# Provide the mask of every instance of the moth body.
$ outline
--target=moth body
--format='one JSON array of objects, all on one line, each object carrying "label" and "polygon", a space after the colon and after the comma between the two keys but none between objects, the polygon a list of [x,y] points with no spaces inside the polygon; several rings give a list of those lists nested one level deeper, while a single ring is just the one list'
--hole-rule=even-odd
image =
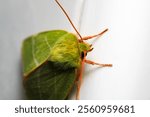
[{"label": "moth body", "polygon": [[24,84],[28,98],[31,99],[66,99],[73,86],[75,83],[78,73],[76,72],[80,70],[82,58],[81,54],[85,51],[91,50],[90,49],[90,45],[87,44],[83,42],[80,42],[74,34],[66,32],[67,31],[61,30],[53,30],[51,31],[43,32],[36,35],[31,36],[24,40],[22,49],[23,59]]}]

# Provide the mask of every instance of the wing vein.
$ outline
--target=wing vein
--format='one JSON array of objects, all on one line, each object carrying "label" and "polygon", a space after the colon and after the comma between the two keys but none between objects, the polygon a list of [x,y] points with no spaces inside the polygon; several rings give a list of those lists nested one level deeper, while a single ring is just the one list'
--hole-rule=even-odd
[{"label": "wing vein", "polygon": [[33,37],[32,38],[32,53],[34,62],[36,65],[37,67],[39,63],[36,58],[34,53],[35,49],[34,47],[35,45],[35,41]]},{"label": "wing vein", "polygon": [[49,49],[51,49],[50,43],[49,45],[46,35],[45,38],[44,38],[47,45],[48,45]]}]

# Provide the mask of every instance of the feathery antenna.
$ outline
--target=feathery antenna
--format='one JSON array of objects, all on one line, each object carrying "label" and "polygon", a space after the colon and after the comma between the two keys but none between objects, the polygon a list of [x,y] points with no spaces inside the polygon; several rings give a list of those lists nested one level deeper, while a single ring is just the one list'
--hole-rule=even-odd
[{"label": "feathery antenna", "polygon": [[82,42],[83,41],[82,38],[82,37],[74,25],[67,13],[60,3],[59,4],[58,0],[55,0],[55,1],[59,6],[62,10],[63,12],[66,16],[72,26],[80,38]]}]

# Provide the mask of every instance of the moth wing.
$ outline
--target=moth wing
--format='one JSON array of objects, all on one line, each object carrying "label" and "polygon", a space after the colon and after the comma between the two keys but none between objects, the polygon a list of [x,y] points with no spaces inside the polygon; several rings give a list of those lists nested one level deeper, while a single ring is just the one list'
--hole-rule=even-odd
[{"label": "moth wing", "polygon": [[33,71],[47,60],[50,54],[51,49],[59,39],[63,36],[68,33],[68,32],[61,30],[52,30],[54,31],[50,31],[39,33],[35,35],[33,35],[24,40],[22,47],[22,52],[23,66],[23,70],[24,76],[27,76]]},{"label": "moth wing", "polygon": [[42,65],[28,76],[30,78],[28,78],[24,80],[24,84],[26,91],[27,95],[29,98],[30,99],[40,99],[44,100],[48,99],[53,100],[62,99],[66,99],[71,90],[73,86],[77,76],[76,71],[76,69],[74,68],[64,69],[66,70],[59,68],[61,67],[56,67],[53,62],[48,62]]}]

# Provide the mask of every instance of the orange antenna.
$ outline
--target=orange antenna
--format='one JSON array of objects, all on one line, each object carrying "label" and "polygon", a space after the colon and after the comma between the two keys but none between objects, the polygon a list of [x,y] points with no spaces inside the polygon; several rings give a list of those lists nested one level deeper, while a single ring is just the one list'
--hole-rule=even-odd
[{"label": "orange antenna", "polygon": [[66,16],[69,21],[76,32],[79,36],[82,41],[82,37],[74,25],[67,13],[62,6],[58,1],[59,0],[55,0],[55,1],[59,6],[62,10],[63,12]]}]

